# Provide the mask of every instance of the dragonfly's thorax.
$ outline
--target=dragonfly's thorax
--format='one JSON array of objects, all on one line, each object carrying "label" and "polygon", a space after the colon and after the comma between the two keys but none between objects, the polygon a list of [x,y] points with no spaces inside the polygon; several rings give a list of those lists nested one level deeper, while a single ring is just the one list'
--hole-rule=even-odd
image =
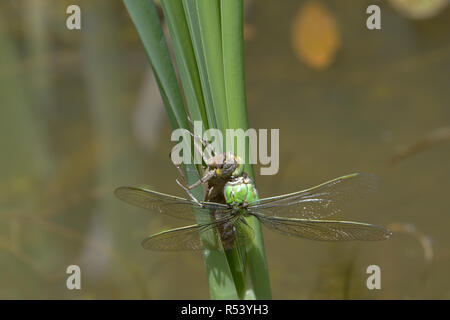
[{"label": "dragonfly's thorax", "polygon": [[239,208],[245,208],[248,204],[258,200],[258,194],[254,183],[248,175],[244,173],[244,174],[239,177],[234,178],[225,184],[224,191],[224,195],[226,203],[234,207]]}]

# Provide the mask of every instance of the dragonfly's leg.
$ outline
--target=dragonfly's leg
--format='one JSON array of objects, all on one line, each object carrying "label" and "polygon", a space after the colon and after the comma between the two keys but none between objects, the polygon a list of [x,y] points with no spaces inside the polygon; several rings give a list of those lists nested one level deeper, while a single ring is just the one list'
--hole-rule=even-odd
[{"label": "dragonfly's leg", "polygon": [[[190,117],[191,116],[187,116],[188,122],[190,123],[192,131],[191,129],[189,132],[192,137],[193,137],[194,141],[194,147],[202,154],[202,158],[206,164],[207,160],[214,156],[215,156],[215,152],[211,147],[211,151],[209,148],[212,142],[205,139],[201,136],[193,133],[194,123]],[[200,150],[196,142],[196,140],[199,140],[205,149],[204,152],[200,147]],[[205,154],[208,153],[207,155]]]},{"label": "dragonfly's leg", "polygon": [[189,190],[191,190],[196,187],[206,182],[212,177],[215,175],[214,171],[207,171],[203,177],[198,179],[198,181],[191,185],[187,185],[183,187],[186,188]]},{"label": "dragonfly's leg", "polygon": [[191,120],[190,115],[187,115],[187,119],[190,124],[192,128],[191,129],[195,128],[194,127],[194,123],[192,119]]},{"label": "dragonfly's leg", "polygon": [[195,139],[198,139],[205,148],[211,144],[211,142],[204,139],[199,135],[195,134],[194,133],[189,131],[190,135]]},{"label": "dragonfly's leg", "polygon": [[186,181],[186,178],[180,165],[176,164],[173,160],[171,156],[171,152],[170,151],[169,156],[170,158],[174,166],[175,166],[183,180]]},{"label": "dragonfly's leg", "polygon": [[[196,139],[199,140],[205,149],[205,152],[207,149],[209,153],[210,150],[208,148],[211,144],[211,142],[205,139],[199,135],[195,134],[191,131],[189,131],[190,135],[194,138],[194,146],[196,146],[197,148]],[[200,152],[202,155],[204,161],[206,162],[206,160],[214,156],[215,154],[213,155],[210,153],[208,158],[206,159],[205,160],[205,155],[202,149]],[[188,120],[191,125],[192,128],[194,128],[194,124],[191,118],[188,115]],[[210,151],[215,153],[214,150],[212,150]]]},{"label": "dragonfly's leg", "polygon": [[[189,195],[192,200],[200,206],[201,206],[200,202],[196,199],[190,191],[189,187],[191,186],[189,186],[187,187],[182,184],[178,179],[176,179],[176,183]],[[200,183],[202,182],[199,179]]]},{"label": "dragonfly's leg", "polygon": [[189,190],[191,190],[200,185],[204,182],[202,181],[204,180],[200,179],[198,181],[191,185],[188,185],[184,187],[187,188]]},{"label": "dragonfly's leg", "polygon": [[[196,138],[192,133],[190,134],[194,136],[194,147],[200,154],[204,163],[207,163],[208,159],[212,156],[205,151],[208,149],[203,150],[201,146],[196,142]],[[203,165],[202,163],[202,167],[204,167]],[[203,142],[202,143],[203,145]]]},{"label": "dragonfly's leg", "polygon": [[[216,155],[214,150],[211,147],[211,150],[207,148],[211,145],[211,141],[209,141],[205,139],[201,136],[193,133],[194,123],[188,114],[187,118],[192,130],[189,131],[190,135],[193,137],[194,141],[194,146],[197,147],[196,140],[197,139],[199,140],[205,149],[204,153],[202,149],[199,150],[202,155],[202,157],[205,162],[212,157]],[[205,156],[206,150],[208,152],[208,156],[206,159]]]},{"label": "dragonfly's leg", "polygon": [[210,144],[210,142],[204,139],[199,135],[194,134],[193,131],[194,127],[194,123],[190,117],[189,115],[188,118],[187,116],[188,121],[191,125],[192,130],[190,131],[189,132],[193,138],[197,138],[202,144],[205,147]]},{"label": "dragonfly's leg", "polygon": [[191,198],[193,197],[189,191],[198,186],[206,182],[215,174],[214,171],[207,171],[207,173],[201,178],[199,178],[199,180],[193,184],[191,185],[185,185],[181,183],[177,178],[176,180],[177,184],[183,188],[191,197]]},{"label": "dragonfly's leg", "polygon": [[205,146],[206,139],[205,141],[201,136],[193,134],[193,132],[192,132],[194,128],[194,123],[190,117],[191,116],[187,116],[188,122],[190,123],[192,131],[191,129],[189,132],[193,138],[197,138],[201,141],[204,146]]},{"label": "dragonfly's leg", "polygon": [[[173,164],[176,168],[179,174],[183,180],[184,184],[187,185],[187,180],[185,175],[181,167],[181,165],[177,165],[173,160],[171,156],[171,153],[169,153],[169,157],[170,157]],[[201,178],[198,174],[197,170],[194,170],[195,174],[196,174],[198,179],[201,180]],[[190,188],[191,189],[197,186],[199,184],[196,184],[196,185]]]}]

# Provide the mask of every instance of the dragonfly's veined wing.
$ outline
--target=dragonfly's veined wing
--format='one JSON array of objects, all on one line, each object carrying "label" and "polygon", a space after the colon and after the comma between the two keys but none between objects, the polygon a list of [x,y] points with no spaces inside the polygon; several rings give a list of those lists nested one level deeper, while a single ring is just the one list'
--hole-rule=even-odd
[{"label": "dragonfly's veined wing", "polygon": [[266,216],[255,213],[253,213],[264,225],[271,229],[286,235],[299,237],[313,240],[332,241],[359,240],[386,240],[392,235],[392,231],[379,226],[363,223],[347,221],[319,220],[274,217]]},{"label": "dragonfly's veined wing", "polygon": [[375,189],[378,183],[378,179],[375,175],[355,173],[349,175],[343,176],[308,189],[288,194],[262,199],[249,204],[248,208],[269,216],[291,217],[309,219],[315,219],[322,218],[333,215],[341,211],[351,200],[360,198]]},{"label": "dragonfly's veined wing", "polygon": [[[145,249],[167,251],[192,250],[200,250],[206,248],[212,250],[232,249],[236,244],[243,245],[247,245],[251,239],[253,239],[254,234],[251,228],[243,223],[236,217],[230,216],[230,218],[226,218],[209,223],[192,225],[161,232],[150,236],[143,241],[142,245]],[[231,223],[234,228],[234,232],[231,238],[220,240],[219,231],[226,223]]]},{"label": "dragonfly's veined wing", "polygon": [[215,210],[220,213],[226,213],[230,211],[229,207],[223,204],[208,202],[200,202],[200,205],[195,202],[194,201],[141,188],[129,187],[118,187],[114,193],[118,198],[129,204],[155,212],[183,219],[191,220],[195,220],[194,215],[194,210],[195,210],[197,221],[202,222],[207,222],[211,221],[211,210]]}]

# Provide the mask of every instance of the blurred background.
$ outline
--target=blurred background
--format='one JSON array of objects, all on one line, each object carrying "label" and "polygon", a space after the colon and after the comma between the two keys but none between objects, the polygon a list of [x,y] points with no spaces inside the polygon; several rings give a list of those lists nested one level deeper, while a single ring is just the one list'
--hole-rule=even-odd
[{"label": "blurred background", "polygon": [[[264,229],[264,238],[274,299],[371,299],[450,298],[450,196],[450,9],[446,0],[334,1],[314,0],[246,1],[245,35],[247,93],[250,128],[280,128],[280,169],[277,175],[255,177],[261,197],[297,191],[351,172],[376,173],[382,179],[378,191],[339,215],[338,219],[366,222],[390,227],[395,233],[393,238],[385,242],[326,243],[285,237]],[[185,223],[131,207],[114,198],[112,190],[121,185],[146,185],[159,192],[185,196],[175,182],[178,173],[169,160],[171,132],[155,81],[136,31],[121,1],[9,0],[1,0],[0,8],[0,299],[209,299],[208,289],[202,256],[197,252],[153,252],[144,250],[139,243],[147,235]],[[81,6],[81,30],[67,30],[66,9],[71,3]],[[68,290],[66,268],[73,264],[81,266],[82,290]],[[381,30],[368,30],[366,8],[373,3],[381,7]],[[381,290],[368,290],[366,268],[373,263],[381,267]]]}]

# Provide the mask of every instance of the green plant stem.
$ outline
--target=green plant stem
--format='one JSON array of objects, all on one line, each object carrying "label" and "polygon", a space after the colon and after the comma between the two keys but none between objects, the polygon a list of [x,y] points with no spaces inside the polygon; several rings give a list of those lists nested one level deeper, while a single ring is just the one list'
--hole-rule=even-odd
[{"label": "green plant stem", "polygon": [[[248,130],[245,80],[244,57],[243,22],[243,0],[221,0],[222,39],[224,74],[226,93],[226,97],[228,116],[228,128]],[[254,231],[255,237],[248,251],[249,267],[249,273],[253,288],[254,294],[257,299],[271,299],[271,294],[270,285],[261,227],[259,222],[254,216],[246,219]],[[245,171],[254,179],[253,169],[249,161],[246,161]],[[249,147],[247,144],[246,152],[249,156]],[[244,155],[239,155],[244,159]]]}]

